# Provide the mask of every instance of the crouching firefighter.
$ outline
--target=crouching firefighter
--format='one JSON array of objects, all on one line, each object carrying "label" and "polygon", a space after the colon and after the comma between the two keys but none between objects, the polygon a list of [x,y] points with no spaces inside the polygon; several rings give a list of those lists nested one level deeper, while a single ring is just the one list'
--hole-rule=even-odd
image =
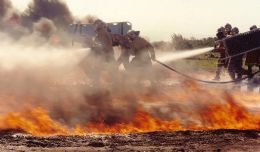
[{"label": "crouching firefighter", "polygon": [[132,31],[128,33],[128,37],[130,41],[130,45],[131,49],[130,54],[134,57],[130,63],[130,72],[136,76],[136,78],[138,81],[147,79],[147,77],[150,81],[150,82],[152,86],[155,82],[155,74],[153,71],[152,64],[152,60],[156,60],[155,53],[155,51],[153,47],[148,41],[138,35],[141,33],[138,31]]},{"label": "crouching firefighter", "polygon": [[226,58],[226,54],[224,44],[222,40],[225,38],[226,38],[225,32],[225,28],[223,27],[219,28],[216,35],[217,37],[218,42],[217,40],[215,47],[215,51],[216,49],[218,53],[219,51],[220,56],[218,60],[216,72],[216,76],[215,76],[214,80],[219,81],[220,79],[220,75],[224,68],[227,68],[228,62],[226,61],[229,61],[223,58]]},{"label": "crouching firefighter", "polygon": [[120,47],[121,53],[117,61],[118,68],[122,63],[123,65],[126,71],[127,70],[129,69],[130,51],[131,47],[130,46],[130,40],[129,40],[127,35],[124,35],[114,34],[112,35],[113,41],[113,46],[115,46]]}]

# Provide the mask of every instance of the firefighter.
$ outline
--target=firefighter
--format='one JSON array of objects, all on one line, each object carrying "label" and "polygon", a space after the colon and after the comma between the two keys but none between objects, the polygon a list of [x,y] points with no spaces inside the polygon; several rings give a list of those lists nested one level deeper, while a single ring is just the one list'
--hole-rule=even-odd
[{"label": "firefighter", "polygon": [[152,60],[156,60],[155,53],[155,51],[153,47],[148,41],[138,35],[141,33],[138,31],[132,31],[128,33],[128,37],[130,41],[130,45],[131,49],[130,54],[134,56],[134,57],[130,63],[130,68],[131,72],[133,72],[137,74],[137,76],[136,74],[138,80],[142,79],[146,79],[148,77],[150,80],[151,84],[154,84],[154,74],[152,71]]},{"label": "firefighter", "polygon": [[[260,71],[260,54],[259,52],[260,50],[255,50],[257,51],[247,53],[246,58],[245,64],[247,65],[248,69],[248,75],[251,79],[253,74],[251,73],[253,72],[252,70],[253,66],[258,66],[258,67]],[[250,31],[256,30],[258,28],[256,27],[258,26],[254,25],[250,27]]]},{"label": "firefighter", "polygon": [[117,46],[120,47],[121,53],[117,61],[118,66],[120,66],[122,63],[124,67],[126,70],[130,67],[129,66],[130,51],[129,50],[131,49],[130,45],[130,41],[126,35],[125,36],[117,34],[113,34],[112,36],[113,42],[113,46]]},{"label": "firefighter", "polygon": [[[245,66],[246,64],[248,68],[248,72],[249,82],[247,87],[249,91],[253,91],[257,86],[258,88],[259,82],[258,82],[259,80],[253,78],[253,70],[252,70],[254,66],[258,66],[259,71],[260,69],[260,52],[259,52],[260,50],[255,50],[257,51],[247,53],[246,57]],[[258,26],[254,25],[250,27],[250,31],[256,30]]]},{"label": "firefighter", "polygon": [[225,25],[225,34],[227,37],[232,35],[232,25],[228,23]]},{"label": "firefighter", "polygon": [[97,20],[94,24],[96,27],[96,34],[95,41],[96,47],[100,47],[95,51],[97,51],[101,54],[102,54],[104,58],[103,58],[105,62],[113,62],[115,61],[114,54],[113,46],[112,41],[112,37],[109,31],[108,32],[108,28],[104,22],[100,20]]},{"label": "firefighter", "polygon": [[[229,62],[228,69],[229,74],[233,81],[234,80],[240,80],[244,74],[247,74],[246,70],[242,68],[243,64],[243,55],[238,55],[240,56],[237,56],[230,58]],[[239,29],[236,27],[234,27],[231,32],[232,37],[233,36],[239,34]]]},{"label": "firefighter", "polygon": [[[100,20],[96,20],[94,24],[96,28],[96,35],[92,44],[91,45],[91,51],[88,55],[81,63],[82,67],[83,66],[84,70],[89,77],[91,82],[90,82],[93,87],[100,87],[105,85],[103,83],[101,86],[101,82],[105,82],[105,83],[109,84],[115,80],[117,72],[116,63],[116,62],[113,49],[112,38],[111,33],[108,32],[108,29],[107,24]],[[104,80],[109,80],[107,81],[102,81]]]},{"label": "firefighter", "polygon": [[220,57],[219,57],[217,66],[216,75],[214,79],[214,80],[219,81],[220,79],[220,75],[222,70],[227,67],[227,60],[223,60],[226,56],[225,48],[222,40],[225,38],[226,38],[225,32],[225,28],[224,27],[220,27],[218,30],[216,35],[218,40],[215,46],[215,50],[216,50],[220,53]]}]

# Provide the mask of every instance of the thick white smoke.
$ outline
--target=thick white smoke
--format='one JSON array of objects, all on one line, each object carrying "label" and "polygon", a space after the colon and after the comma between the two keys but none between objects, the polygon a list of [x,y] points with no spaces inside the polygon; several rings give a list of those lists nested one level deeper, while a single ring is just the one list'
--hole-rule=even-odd
[{"label": "thick white smoke", "polygon": [[40,47],[29,46],[21,44],[11,43],[11,44],[7,42],[0,42],[1,47],[0,54],[0,60],[1,70],[16,70],[16,68],[24,68],[28,69],[35,70],[38,68],[42,68],[46,67],[51,68],[55,68],[59,69],[60,68],[64,69],[65,67],[69,69],[75,66],[79,63],[83,56],[87,53],[76,49],[54,48],[50,46],[47,45]]}]

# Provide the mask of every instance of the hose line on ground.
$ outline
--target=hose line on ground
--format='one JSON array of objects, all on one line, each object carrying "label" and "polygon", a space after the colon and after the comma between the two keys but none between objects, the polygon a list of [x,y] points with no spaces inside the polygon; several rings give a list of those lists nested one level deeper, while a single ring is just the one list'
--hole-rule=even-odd
[{"label": "hose line on ground", "polygon": [[[244,80],[249,79],[249,76],[247,76],[243,78],[229,81],[220,81],[222,82],[214,81],[208,81],[195,78],[191,76],[185,74],[173,68],[168,65],[157,60],[153,60],[160,65],[161,65],[169,70],[170,70],[184,77],[198,82],[212,84],[226,84],[240,82]],[[254,76],[259,73],[260,73],[260,70],[258,71],[254,73],[253,72],[253,76]]]}]

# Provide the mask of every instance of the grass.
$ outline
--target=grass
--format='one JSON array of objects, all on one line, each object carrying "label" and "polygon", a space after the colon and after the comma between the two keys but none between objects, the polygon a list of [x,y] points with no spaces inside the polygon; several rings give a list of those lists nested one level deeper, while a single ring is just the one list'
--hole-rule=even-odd
[{"label": "grass", "polygon": [[201,69],[203,69],[211,71],[216,69],[217,61],[217,59],[206,59],[200,60],[195,59],[191,60],[187,60],[187,64],[191,64]]}]

